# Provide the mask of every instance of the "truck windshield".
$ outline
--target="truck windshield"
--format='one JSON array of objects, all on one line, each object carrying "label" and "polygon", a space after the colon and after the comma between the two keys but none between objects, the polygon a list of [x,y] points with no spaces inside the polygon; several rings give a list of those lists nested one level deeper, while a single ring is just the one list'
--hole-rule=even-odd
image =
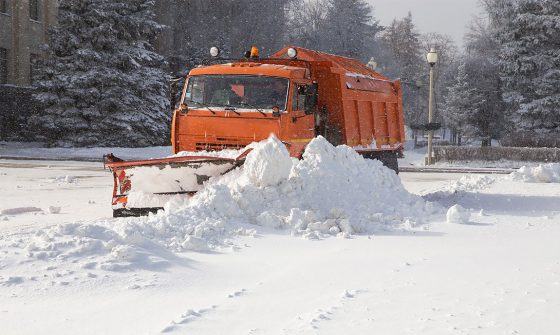
[{"label": "truck windshield", "polygon": [[286,110],[287,97],[288,93],[288,79],[284,78],[261,76],[239,75],[200,75],[189,78],[188,84],[185,96],[185,101],[188,105],[193,103],[212,107],[230,107],[246,109],[257,109],[270,110],[273,106],[278,106],[280,110]]}]

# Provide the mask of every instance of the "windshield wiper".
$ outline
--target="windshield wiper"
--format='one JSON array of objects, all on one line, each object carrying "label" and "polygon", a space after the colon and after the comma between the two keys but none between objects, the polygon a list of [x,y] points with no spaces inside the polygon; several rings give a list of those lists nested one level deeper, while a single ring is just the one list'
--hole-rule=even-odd
[{"label": "windshield wiper", "polygon": [[230,105],[224,105],[225,108],[224,109],[228,111],[232,111],[238,115],[240,116],[241,114],[238,112],[237,112],[235,107]]},{"label": "windshield wiper", "polygon": [[231,111],[237,114],[238,115],[242,115],[238,112],[237,112],[235,107],[231,105],[227,104],[221,104],[211,103],[215,106],[222,107],[227,111]]},{"label": "windshield wiper", "polygon": [[264,116],[266,117],[267,116],[265,112],[262,111],[262,110],[255,106],[247,102],[240,102],[240,105],[243,105],[248,106],[257,110]]},{"label": "windshield wiper", "polygon": [[207,105],[203,103],[197,101],[191,100],[187,100],[185,101],[190,102],[198,104],[201,106],[206,108],[215,115],[217,113],[213,110]]}]

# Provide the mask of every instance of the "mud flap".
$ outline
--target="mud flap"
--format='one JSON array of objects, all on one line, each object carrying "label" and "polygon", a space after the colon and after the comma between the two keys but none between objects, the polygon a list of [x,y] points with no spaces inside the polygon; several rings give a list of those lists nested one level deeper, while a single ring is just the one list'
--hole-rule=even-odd
[{"label": "mud flap", "polygon": [[397,174],[399,174],[398,159],[398,152],[394,151],[356,151],[366,159],[376,159],[380,161],[384,166],[392,170]]}]

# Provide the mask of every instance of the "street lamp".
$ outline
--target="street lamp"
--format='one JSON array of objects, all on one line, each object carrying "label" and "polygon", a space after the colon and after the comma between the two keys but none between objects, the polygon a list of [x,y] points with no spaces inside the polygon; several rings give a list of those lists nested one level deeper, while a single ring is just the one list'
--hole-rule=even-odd
[{"label": "street lamp", "polygon": [[[437,63],[438,57],[437,53],[435,48],[431,48],[426,57],[427,61],[430,66],[430,72],[429,95],[429,104],[428,119],[428,123],[430,124],[432,123],[433,113],[433,70],[434,65]],[[433,130],[429,129],[428,132],[428,150],[427,165],[432,165],[432,148],[433,134]]]}]

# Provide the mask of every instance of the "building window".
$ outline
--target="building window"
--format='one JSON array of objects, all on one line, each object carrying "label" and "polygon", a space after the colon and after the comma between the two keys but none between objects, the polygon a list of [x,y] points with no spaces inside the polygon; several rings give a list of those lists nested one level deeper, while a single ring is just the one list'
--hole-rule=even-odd
[{"label": "building window", "polygon": [[8,70],[8,50],[4,48],[0,48],[0,84],[7,84]]},{"label": "building window", "polygon": [[29,11],[30,19],[37,21],[39,20],[39,0],[29,0]]},{"label": "building window", "polygon": [[8,10],[9,8],[8,4],[8,0],[0,0],[0,13],[8,14]]},{"label": "building window", "polygon": [[8,14],[8,0],[0,0],[0,13]]}]

